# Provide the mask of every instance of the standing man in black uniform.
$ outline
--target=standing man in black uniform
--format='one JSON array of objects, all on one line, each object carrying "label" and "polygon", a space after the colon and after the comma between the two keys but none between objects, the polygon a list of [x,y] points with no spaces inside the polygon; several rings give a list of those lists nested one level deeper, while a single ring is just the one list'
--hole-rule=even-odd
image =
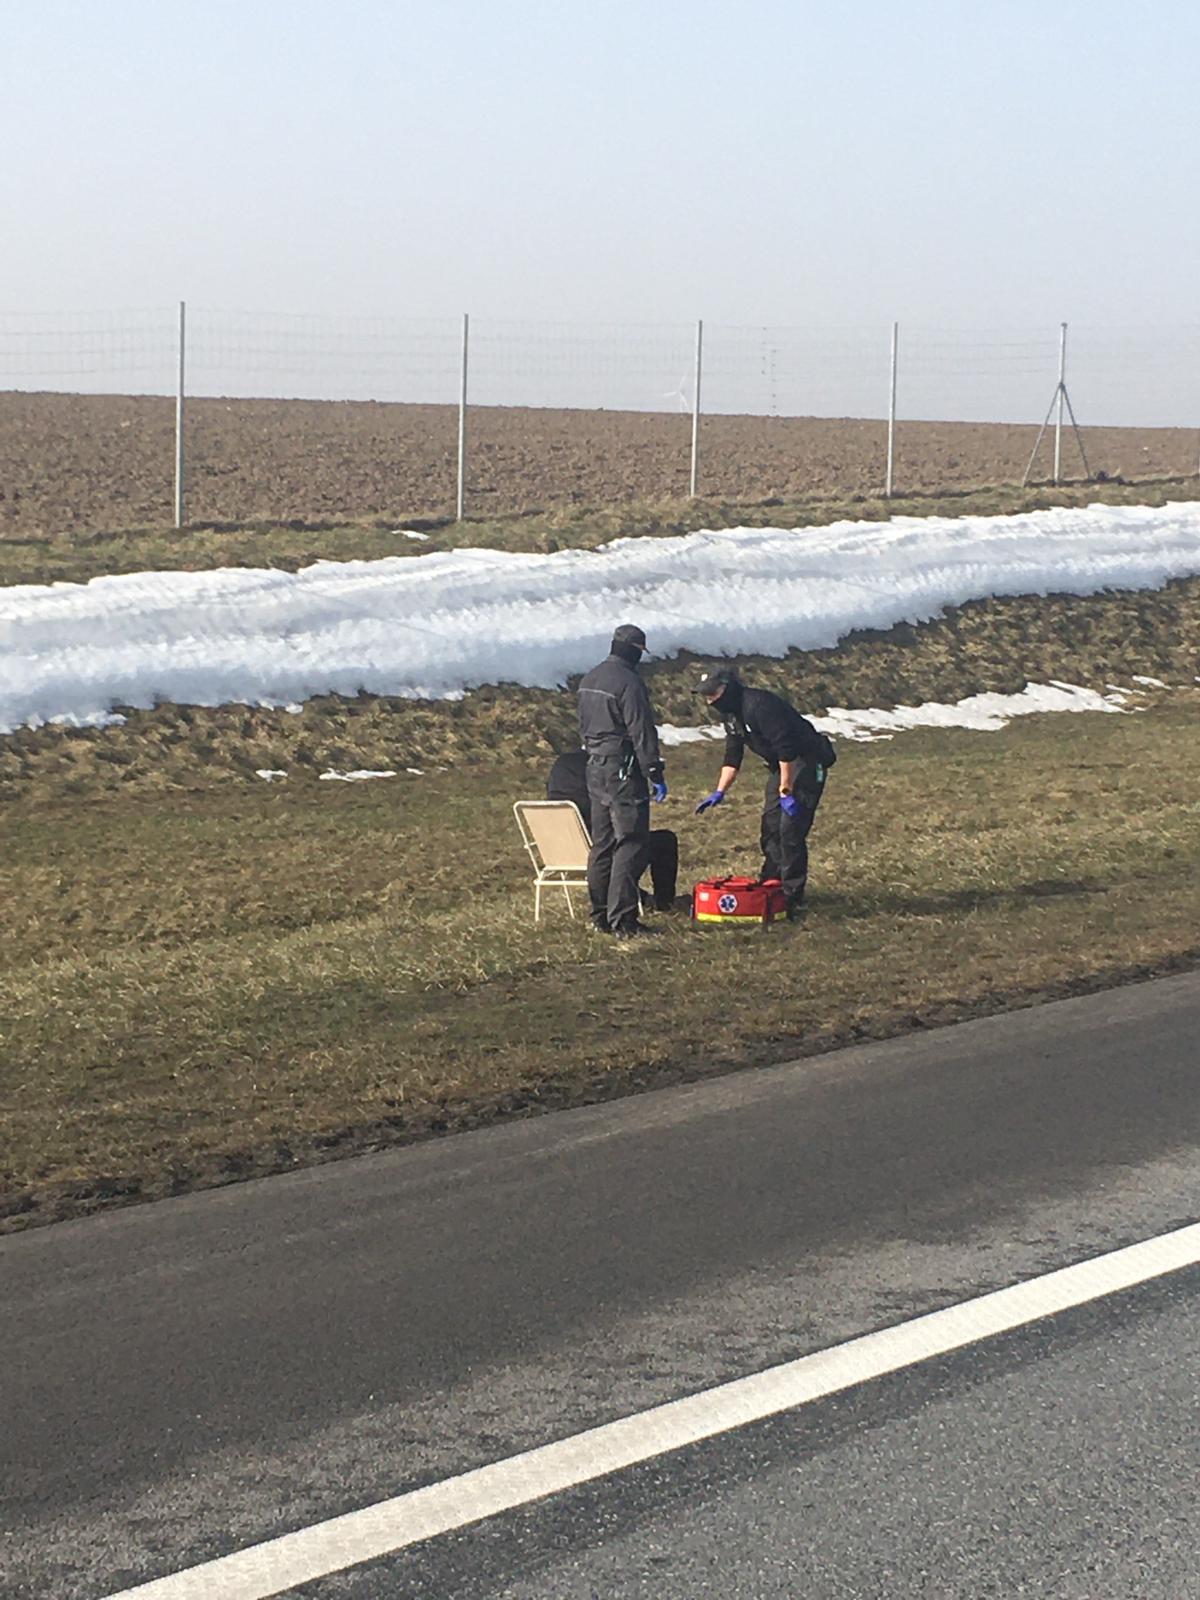
[{"label": "standing man in black uniform", "polygon": [[637,668],[647,643],[643,631],[630,623],[615,628],[608,658],[585,675],[579,687],[579,723],[582,742],[588,757],[587,780],[590,803],[592,846],[587,867],[592,921],[597,930],[625,938],[655,932],[640,921],[638,883],[649,859],[649,800],[660,802],[667,797],[654,713]]},{"label": "standing man in black uniform", "polygon": [[788,921],[799,921],[808,875],[808,837],[830,768],[837,758],[832,742],[778,694],[742,685],[735,668],[717,668],[702,677],[696,689],[722,717],[726,734],[723,764],[715,789],[695,808],[698,814],[719,804],[737,776],[747,746],[764,760],[769,770],[761,827],[762,879],[779,879],[785,893]]},{"label": "standing man in black uniform", "polygon": [[[678,837],[672,830],[653,828],[648,835],[648,864],[652,893],[639,890],[643,910],[652,905],[660,911],[669,911],[675,907],[678,870]],[[576,805],[590,834],[592,830],[591,803],[587,785],[588,756],[584,749],[563,752],[557,756],[549,772],[546,791],[548,799],[570,801]]]}]

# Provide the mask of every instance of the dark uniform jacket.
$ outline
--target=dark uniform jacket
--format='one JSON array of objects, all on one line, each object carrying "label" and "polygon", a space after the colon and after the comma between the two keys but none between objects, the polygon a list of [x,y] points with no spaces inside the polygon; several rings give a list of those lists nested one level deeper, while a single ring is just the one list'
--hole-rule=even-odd
[{"label": "dark uniform jacket", "polygon": [[571,801],[577,806],[590,833],[591,825],[591,806],[587,786],[587,753],[583,750],[561,753],[556,759],[549,773],[547,785],[547,798],[551,800]]},{"label": "dark uniform jacket", "polygon": [[654,716],[647,690],[636,669],[614,653],[586,674],[579,687],[579,725],[583,744],[589,756],[632,756],[648,783],[658,779],[663,769]]},{"label": "dark uniform jacket", "polygon": [[781,761],[801,761],[813,766],[831,767],[836,757],[831,741],[781,697],[768,690],[740,686],[740,702],[728,711],[721,707],[726,735],[724,765],[739,769],[747,747],[777,772]]}]

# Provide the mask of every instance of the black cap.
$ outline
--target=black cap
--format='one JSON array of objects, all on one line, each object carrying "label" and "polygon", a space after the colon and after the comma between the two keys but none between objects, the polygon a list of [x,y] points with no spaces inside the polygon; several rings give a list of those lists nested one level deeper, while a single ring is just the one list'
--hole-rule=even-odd
[{"label": "black cap", "polygon": [[740,682],[739,675],[733,666],[715,668],[705,672],[696,685],[694,692],[711,699],[717,697],[730,686]]},{"label": "black cap", "polygon": [[612,638],[613,644],[619,644],[630,645],[644,652],[647,648],[646,637],[642,629],[634,624],[620,624],[614,631]]}]

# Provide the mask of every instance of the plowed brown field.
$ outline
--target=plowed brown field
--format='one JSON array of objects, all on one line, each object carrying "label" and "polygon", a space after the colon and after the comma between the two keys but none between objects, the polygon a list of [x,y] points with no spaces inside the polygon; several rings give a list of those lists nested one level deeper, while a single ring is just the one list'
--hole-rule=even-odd
[{"label": "plowed brown field", "polygon": [[[457,414],[452,407],[372,403],[206,399],[188,402],[186,517],[194,523],[447,516],[454,509]],[[109,530],[170,523],[173,509],[174,405],[165,398],[0,392],[0,535]],[[480,514],[686,496],[688,490],[690,418],[675,414],[479,407],[470,413],[469,510]],[[702,423],[701,487],[707,498],[741,500],[878,494],[884,478],[886,428],[880,421],[712,415]],[[905,493],[1020,482],[1037,431],[1035,426],[914,421],[897,426],[896,490]],[[1197,434],[1186,429],[1087,429],[1084,436],[1092,472],[1130,479],[1181,477],[1197,469]],[[1083,476],[1072,440],[1063,449],[1066,476]],[[1045,440],[1035,476],[1049,477],[1052,450]]]}]

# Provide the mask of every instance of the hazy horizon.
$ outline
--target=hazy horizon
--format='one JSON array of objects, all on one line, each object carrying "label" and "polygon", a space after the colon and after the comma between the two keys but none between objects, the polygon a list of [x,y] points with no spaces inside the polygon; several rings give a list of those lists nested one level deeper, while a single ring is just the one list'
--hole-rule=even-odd
[{"label": "hazy horizon", "polygon": [[[1194,85],[1200,14],[1175,2],[1134,13],[1109,1],[971,9],[942,0],[829,8],[771,0],[731,4],[447,3],[433,12],[376,3],[214,3],[203,10],[142,0],[9,0],[10,81],[0,119],[10,157],[0,176],[10,241],[0,260],[0,387],[79,387],[152,369],[155,390],[171,388],[174,305],[187,299],[197,342],[189,359],[196,382],[216,392],[307,392],[318,380],[342,395],[450,400],[456,392],[458,318],[472,313],[474,400],[670,407],[688,403],[694,319],[706,319],[705,402],[714,408],[876,414],[886,405],[889,327],[901,322],[901,409],[912,415],[1041,416],[1055,386],[1059,321],[1072,323],[1070,380],[1084,421],[1200,422],[1200,338],[1191,279],[1200,231],[1193,203]],[[280,325],[287,311],[338,322],[299,337]],[[386,322],[382,345],[356,319]],[[424,346],[413,319],[438,325]]]}]

